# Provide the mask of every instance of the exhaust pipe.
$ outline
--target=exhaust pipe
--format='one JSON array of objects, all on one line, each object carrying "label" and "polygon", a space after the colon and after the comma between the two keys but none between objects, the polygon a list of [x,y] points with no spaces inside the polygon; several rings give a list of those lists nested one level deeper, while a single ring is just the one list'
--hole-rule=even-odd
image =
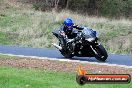
[{"label": "exhaust pipe", "polygon": [[60,50],[62,49],[62,47],[54,43],[52,43],[53,46]]}]

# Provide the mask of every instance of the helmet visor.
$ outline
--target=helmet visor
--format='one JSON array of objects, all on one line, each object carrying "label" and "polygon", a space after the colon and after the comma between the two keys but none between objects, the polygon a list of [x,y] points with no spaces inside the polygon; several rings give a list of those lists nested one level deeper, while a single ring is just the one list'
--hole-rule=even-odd
[{"label": "helmet visor", "polygon": [[66,26],[67,28],[67,30],[72,30],[73,28],[72,24],[71,26]]}]

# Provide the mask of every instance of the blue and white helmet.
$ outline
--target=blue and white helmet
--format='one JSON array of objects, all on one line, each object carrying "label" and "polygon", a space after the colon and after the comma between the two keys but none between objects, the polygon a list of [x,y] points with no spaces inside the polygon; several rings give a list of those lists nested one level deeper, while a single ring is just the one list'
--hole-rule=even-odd
[{"label": "blue and white helmet", "polygon": [[67,18],[65,19],[63,24],[66,26],[66,30],[70,30],[69,31],[73,29],[73,24],[74,24],[72,20],[73,19]]},{"label": "blue and white helmet", "polygon": [[73,19],[67,18],[64,20],[64,25],[68,26],[72,26],[74,24],[72,20]]}]

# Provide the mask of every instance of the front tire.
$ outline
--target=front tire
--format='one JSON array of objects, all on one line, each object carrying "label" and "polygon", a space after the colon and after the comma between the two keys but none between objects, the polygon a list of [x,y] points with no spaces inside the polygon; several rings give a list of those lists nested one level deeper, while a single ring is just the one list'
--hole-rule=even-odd
[{"label": "front tire", "polygon": [[104,60],[105,62],[108,56],[107,52],[104,47],[100,44],[101,45],[99,45],[95,47],[94,46],[95,57],[97,60],[102,61],[104,62]]}]

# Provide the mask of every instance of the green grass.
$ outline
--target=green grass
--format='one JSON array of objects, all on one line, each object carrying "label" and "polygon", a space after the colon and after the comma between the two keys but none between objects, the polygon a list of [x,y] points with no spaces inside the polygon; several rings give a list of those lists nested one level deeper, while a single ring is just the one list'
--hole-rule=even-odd
[{"label": "green grass", "polygon": [[131,84],[87,84],[83,86],[78,85],[76,82],[75,78],[75,76],[76,78],[75,73],[71,73],[57,72],[41,70],[37,69],[38,70],[32,69],[17,68],[5,67],[0,67],[0,88],[83,88],[81,87],[86,88],[106,88],[107,85],[107,88],[131,88],[132,86]]},{"label": "green grass", "polygon": [[[0,21],[0,25],[1,29],[15,32],[16,31],[20,29],[21,28],[25,28],[23,27],[27,26],[31,25],[29,21],[28,22],[29,18],[28,16],[27,18],[27,16],[23,14],[19,15],[17,12],[16,14],[4,15],[6,16],[2,17]],[[7,29],[10,27],[11,30]],[[13,15],[14,15],[14,16],[13,17]],[[22,15],[22,16],[21,17],[21,15]]]},{"label": "green grass", "polygon": [[[69,17],[73,19],[75,23],[83,26],[87,26],[96,30],[99,34],[100,39],[103,44],[110,54],[111,53],[115,53],[132,54],[132,21],[128,19],[121,19],[117,20],[113,19],[109,19],[101,17],[100,18],[96,17],[91,17],[82,15],[68,11],[63,11],[59,13],[55,12],[56,11],[46,12],[36,11],[31,8],[26,7],[23,3],[24,7],[20,6],[22,5],[16,7],[10,2],[7,1],[9,0],[2,0],[5,5],[3,3],[1,7],[5,7],[4,9],[0,9],[1,13],[0,14],[0,35],[1,37],[0,44],[5,45],[17,45],[27,47],[43,48],[45,47],[50,48],[52,47],[51,44],[52,43],[57,41],[53,35],[51,33],[54,28],[58,28],[61,24],[65,18]],[[8,7],[7,9],[6,7],[6,3]],[[9,5],[12,4],[11,6]],[[123,41],[122,39],[123,37]]]},{"label": "green grass", "polygon": [[1,54],[0,55],[0,59],[18,59],[18,57],[16,56],[12,56]]},{"label": "green grass", "polygon": [[8,35],[7,34],[7,33],[0,32],[0,44],[5,45],[12,45],[13,43],[13,41],[11,41]]}]

